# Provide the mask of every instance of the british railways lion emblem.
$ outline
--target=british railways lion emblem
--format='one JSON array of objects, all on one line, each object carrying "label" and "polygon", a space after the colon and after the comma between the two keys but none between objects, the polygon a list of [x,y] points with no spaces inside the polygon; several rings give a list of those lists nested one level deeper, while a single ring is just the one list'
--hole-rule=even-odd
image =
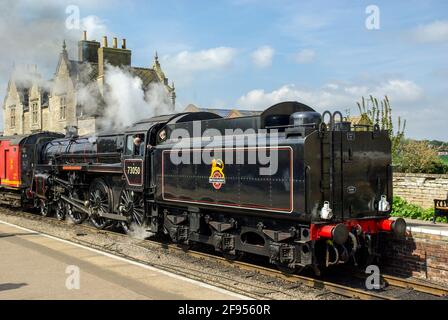
[{"label": "british railways lion emblem", "polygon": [[218,190],[221,189],[222,185],[225,184],[225,176],[223,171],[224,169],[224,164],[222,160],[220,159],[213,159],[211,163],[212,167],[211,169],[211,173],[209,178],[209,182],[213,185],[214,189]]}]

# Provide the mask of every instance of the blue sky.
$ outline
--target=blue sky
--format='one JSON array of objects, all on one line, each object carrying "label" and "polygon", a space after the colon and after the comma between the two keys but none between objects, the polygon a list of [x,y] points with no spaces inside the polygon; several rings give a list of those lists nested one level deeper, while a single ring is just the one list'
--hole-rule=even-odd
[{"label": "blue sky", "polygon": [[[272,1],[250,0],[208,1],[120,1],[78,0],[65,4],[60,1],[48,0],[39,3],[20,0],[15,14],[28,23],[28,28],[40,29],[34,25],[45,25],[54,20],[63,23],[66,18],[65,8],[67,4],[79,5],[83,28],[88,29],[89,37],[99,39],[102,34],[127,38],[129,48],[133,50],[133,64],[139,66],[151,66],[156,49],[167,77],[176,83],[179,110],[191,103],[204,107],[262,109],[280,100],[300,100],[319,110],[351,109],[352,116],[357,114],[356,102],[363,95],[374,94],[379,97],[388,93],[395,114],[408,120],[408,137],[448,140],[448,131],[444,128],[448,120],[448,104],[445,94],[448,88],[448,1]],[[379,10],[379,30],[370,30],[365,27],[367,5],[376,5]],[[74,47],[81,30],[61,30],[62,34],[52,38],[51,50],[56,50],[56,45],[62,37],[69,38],[69,46]],[[39,64],[42,71],[50,76],[55,67],[54,55]],[[18,37],[26,37],[26,30]],[[21,59],[15,55],[11,59]],[[23,60],[31,59],[25,55]]]}]

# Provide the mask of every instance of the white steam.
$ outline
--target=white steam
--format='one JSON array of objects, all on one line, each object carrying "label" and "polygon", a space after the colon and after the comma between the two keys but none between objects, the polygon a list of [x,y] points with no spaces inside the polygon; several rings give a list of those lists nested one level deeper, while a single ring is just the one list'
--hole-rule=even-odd
[{"label": "white steam", "polygon": [[129,235],[133,238],[143,240],[147,239],[155,235],[156,234],[148,230],[148,228],[144,226],[139,225],[136,223],[132,223],[129,228],[128,235]]},{"label": "white steam", "polygon": [[105,81],[102,95],[100,95],[96,82],[87,82],[87,84],[79,87],[77,92],[78,102],[85,112],[93,113],[101,115],[99,122],[101,129],[107,129],[122,128],[130,125],[139,120],[163,114],[169,114],[174,112],[174,107],[170,99],[170,95],[166,88],[161,83],[151,83],[149,87],[144,89],[141,78],[133,75],[131,69],[127,68],[123,68],[107,65],[104,79]]}]

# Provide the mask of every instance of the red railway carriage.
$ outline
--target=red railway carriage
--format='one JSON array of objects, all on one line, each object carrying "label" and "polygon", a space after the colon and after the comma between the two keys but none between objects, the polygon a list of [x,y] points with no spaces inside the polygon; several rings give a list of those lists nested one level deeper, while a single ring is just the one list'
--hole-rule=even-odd
[{"label": "red railway carriage", "polygon": [[8,188],[19,188],[21,183],[20,178],[21,174],[20,161],[20,147],[18,143],[17,143],[19,139],[15,137],[3,137],[0,141],[0,186]]},{"label": "red railway carriage", "polygon": [[47,141],[62,137],[64,136],[58,133],[44,132],[39,132],[26,135],[22,135],[6,136],[0,137],[0,187],[3,191],[0,196],[0,202],[16,205],[21,205],[26,190],[30,188],[33,177],[33,170],[35,161],[39,159],[42,144]]}]

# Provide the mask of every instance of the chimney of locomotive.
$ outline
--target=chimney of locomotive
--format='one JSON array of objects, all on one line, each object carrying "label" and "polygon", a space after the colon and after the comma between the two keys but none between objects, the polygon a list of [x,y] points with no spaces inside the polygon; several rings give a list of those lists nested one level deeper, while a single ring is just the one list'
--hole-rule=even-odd
[{"label": "chimney of locomotive", "polygon": [[76,126],[67,126],[65,127],[66,133],[65,138],[75,139],[79,137],[78,132],[78,127]]}]

